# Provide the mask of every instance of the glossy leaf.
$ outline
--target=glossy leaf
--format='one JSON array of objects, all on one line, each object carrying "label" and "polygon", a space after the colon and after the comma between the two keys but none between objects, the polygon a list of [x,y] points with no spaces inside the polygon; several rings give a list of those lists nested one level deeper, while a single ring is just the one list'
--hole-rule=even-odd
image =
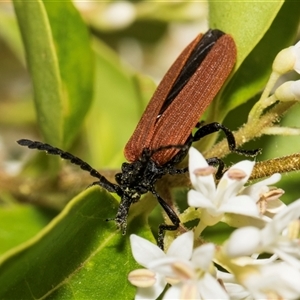
[{"label": "glossy leaf", "polygon": [[[299,23],[299,15],[297,12],[300,8],[299,2],[284,2],[280,1],[270,2],[240,2],[224,3],[224,7],[216,7],[216,2],[211,2],[211,25],[220,27],[225,31],[233,35],[237,45],[238,51],[236,70],[233,76],[223,92],[221,98],[213,104],[209,118],[215,121],[222,121],[228,112],[234,108],[244,103],[258,93],[264,86],[271,72],[271,66],[274,58],[279,51],[293,43]],[[229,22],[228,20],[232,15],[236,16]]]},{"label": "glossy leaf", "polygon": [[[133,299],[134,289],[127,281],[127,273],[137,267],[132,257],[129,242],[128,236],[123,236],[116,228],[114,222],[107,222],[105,218],[114,217],[118,204],[108,193],[96,187],[88,190],[73,199],[57,217],[36,236],[19,247],[7,253],[0,258],[0,299],[26,299],[47,297],[51,299],[67,299],[71,298],[84,299],[109,299],[113,294],[116,299]],[[143,231],[144,218],[141,214],[130,222],[127,233]]]},{"label": "glossy leaf", "polygon": [[213,1],[209,2],[209,23],[211,28],[218,28],[233,36],[238,49],[236,69],[239,67],[246,57],[253,49],[261,39],[269,28],[284,2],[283,0],[279,1],[267,2],[247,1],[241,2],[234,1],[230,2],[226,1],[221,1],[217,2]]},{"label": "glossy leaf", "polygon": [[51,218],[51,214],[48,214],[41,209],[36,208],[32,205],[26,204],[17,204],[9,203],[4,205],[2,203],[0,210],[0,255],[4,253],[10,249],[26,241],[37,233],[49,222]]},{"label": "glossy leaf", "polygon": [[53,2],[37,0],[38,1],[14,1],[15,8],[26,51],[27,63],[31,74],[34,90],[34,95],[39,125],[46,141],[57,146],[66,148],[77,134],[84,117],[91,103],[92,89],[92,57],[87,29],[78,12],[70,1]]}]

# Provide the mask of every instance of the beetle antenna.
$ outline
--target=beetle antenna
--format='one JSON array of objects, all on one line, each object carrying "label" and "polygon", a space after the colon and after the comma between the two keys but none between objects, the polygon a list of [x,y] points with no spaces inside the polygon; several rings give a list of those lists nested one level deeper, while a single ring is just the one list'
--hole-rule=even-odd
[{"label": "beetle antenna", "polygon": [[112,192],[116,192],[116,188],[114,184],[110,182],[95,169],[85,162],[84,161],[68,152],[62,150],[56,147],[54,147],[46,143],[42,143],[38,141],[33,141],[26,139],[21,139],[16,142],[20,145],[28,147],[30,149],[36,149],[41,151],[45,151],[49,154],[53,155],[57,155],[64,159],[68,160],[73,164],[78,165],[81,169],[90,173],[90,175],[99,179],[99,183],[98,181],[97,184],[105,188],[109,191]]}]

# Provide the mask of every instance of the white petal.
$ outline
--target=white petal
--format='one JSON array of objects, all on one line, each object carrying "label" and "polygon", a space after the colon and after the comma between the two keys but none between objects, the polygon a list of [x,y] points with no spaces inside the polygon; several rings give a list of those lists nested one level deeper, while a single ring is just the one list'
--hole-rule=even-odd
[{"label": "white petal", "polygon": [[215,189],[215,184],[213,175],[201,176],[197,176],[195,173],[196,170],[200,168],[206,168],[208,165],[206,160],[199,151],[192,147],[189,150],[189,169],[190,179],[192,184],[196,190],[201,192],[206,196],[211,195],[211,194]]},{"label": "white petal", "polygon": [[274,95],[278,100],[287,102],[288,101],[299,101],[300,99],[297,97],[299,96],[297,90],[297,83],[295,88],[294,83],[294,81],[287,81],[282,84],[275,90]]},{"label": "white petal", "polygon": [[173,278],[174,276],[174,272],[172,266],[172,264],[178,261],[179,259],[174,257],[170,257],[166,256],[165,258],[159,259],[153,261],[149,264],[149,268],[154,271],[167,277],[169,277]]},{"label": "white petal", "polygon": [[261,237],[260,230],[254,227],[245,227],[236,230],[232,233],[230,237],[226,243],[225,250],[227,255],[231,257],[234,257],[250,255],[256,252],[258,252],[261,240]]},{"label": "white petal", "polygon": [[194,283],[197,283],[192,281],[188,281],[181,284],[181,291],[179,300],[180,299],[201,299],[200,296],[197,285]]},{"label": "white petal", "polygon": [[167,256],[171,256],[178,257],[189,260],[191,258],[193,250],[194,239],[194,235],[193,231],[189,231],[185,233],[184,233],[176,238],[171,244],[167,252]]},{"label": "white petal", "polygon": [[300,279],[300,275],[299,270],[295,270],[297,269],[289,266],[285,269],[281,270],[280,275],[281,273],[281,282],[283,281],[285,286],[281,288],[283,289],[281,290],[285,290],[285,298],[287,299],[291,299],[295,297],[297,297],[297,299],[299,299],[300,289],[300,284],[299,286]]},{"label": "white petal", "polygon": [[239,228],[247,226],[251,226],[262,229],[261,228],[265,227],[266,223],[267,222],[263,219],[259,217],[255,217],[242,215],[238,214],[232,214],[228,213],[223,216],[222,221],[230,226],[235,228]]},{"label": "white petal", "polygon": [[203,156],[196,148],[192,147],[190,147],[189,152],[189,168],[190,172],[193,172],[195,169],[207,167],[208,165],[208,164],[206,160]]},{"label": "white petal", "polygon": [[196,181],[195,180],[196,175],[195,175],[194,171],[200,168],[204,168],[208,166],[208,164],[206,160],[198,150],[193,147],[190,147],[189,152],[189,167],[190,177],[192,184]]},{"label": "white petal", "polygon": [[296,57],[296,61],[294,65],[294,70],[298,73],[300,74],[300,40],[295,46],[294,44],[293,50]]},{"label": "white petal", "polygon": [[257,271],[256,273],[252,272],[252,275],[244,277],[243,283],[251,292],[256,298],[264,298],[265,291],[276,294],[281,296],[282,299],[298,299],[300,292],[300,275],[299,271],[295,269],[284,263],[272,263],[274,264],[260,265],[258,269],[259,273]]},{"label": "white petal", "polygon": [[209,269],[211,265],[212,260],[214,256],[215,250],[215,246],[211,243],[207,243],[209,244],[205,244],[195,249],[192,256],[192,264],[193,262],[195,268],[198,268],[205,271],[209,271]]},{"label": "white petal", "polygon": [[189,206],[194,207],[203,208],[207,208],[214,209],[215,207],[215,206],[211,199],[207,198],[201,193],[194,190],[190,190],[188,193],[188,202]]},{"label": "white petal", "polygon": [[222,204],[222,206],[218,209],[221,211],[225,213],[233,213],[247,216],[258,217],[259,213],[258,209],[256,205],[253,201],[253,199],[248,196],[244,195],[242,195],[229,199],[227,203]]},{"label": "white petal", "polygon": [[137,290],[135,298],[137,300],[142,300],[157,299],[164,289],[166,285],[166,283],[164,277],[158,274],[156,274],[156,278],[157,280],[154,286],[147,288],[137,288]]},{"label": "white petal", "polygon": [[205,273],[204,278],[203,276],[202,280],[198,281],[198,288],[200,292],[201,298],[202,299],[220,299],[224,300],[229,299],[229,296],[224,289],[220,284],[213,276],[208,273]]},{"label": "white petal", "polygon": [[[295,97],[299,102],[300,98],[300,80],[296,80],[298,81],[293,81],[291,85],[291,91],[295,96]],[[300,58],[298,64],[299,64],[299,68],[300,66]],[[299,69],[300,72],[300,68]]]},{"label": "white petal", "polygon": [[272,221],[266,225],[266,226],[262,231],[262,233],[264,237],[264,243],[267,244],[271,243],[288,225],[291,221],[298,219],[300,216],[300,199],[298,199],[298,200],[290,204],[276,215],[274,217]]},{"label": "white petal", "polygon": [[180,299],[181,293],[181,289],[182,285],[180,284],[176,284],[178,285],[173,285],[173,286],[169,288],[163,297],[163,299],[169,300]]},{"label": "white petal", "polygon": [[[255,162],[244,160],[234,165],[226,172],[225,173],[218,184],[216,198],[220,199],[216,201],[220,203],[216,205],[221,205],[221,202],[226,202],[228,198],[229,199],[235,196],[240,192],[244,185],[246,183],[250,176]],[[232,169],[237,169],[242,171],[246,174],[244,178],[239,180],[233,179],[231,179],[228,175]]]},{"label": "white petal", "polygon": [[253,186],[266,185],[272,185],[276,183],[281,180],[281,176],[282,177],[280,173],[275,173],[269,177],[265,179],[260,181],[260,182],[253,184]]},{"label": "white petal", "polygon": [[254,299],[249,295],[251,295],[249,291],[248,291],[241,285],[236,282],[236,279],[234,275],[226,272],[224,272],[217,270],[217,279],[222,281],[222,282],[225,287],[226,292],[228,293],[231,300],[239,300],[241,299],[246,300],[250,300]]},{"label": "white petal", "polygon": [[242,171],[245,173],[245,177],[239,180],[239,181],[243,183],[243,184],[247,182],[252,172],[255,162],[253,161],[245,160],[237,163],[230,167],[228,170],[223,176],[227,177],[230,180],[238,181],[235,179],[230,179],[228,176],[228,172],[230,175],[230,170],[233,169],[237,169]]},{"label": "white petal", "polygon": [[253,298],[252,296],[251,298],[250,292],[246,290],[245,289],[243,286],[235,283],[224,283],[225,289],[229,295],[229,296],[231,300],[241,300],[239,299],[248,300],[252,300]]},{"label": "white petal", "polygon": [[276,214],[280,212],[281,210],[285,209],[286,205],[286,204],[281,201],[280,199],[275,199],[277,200],[268,201],[267,206],[267,211],[270,213]]},{"label": "white petal", "polygon": [[[262,190],[261,189],[267,186],[272,185],[278,182],[281,178],[281,174],[277,173],[276,173],[271,176],[270,177],[244,188],[241,194],[246,194],[253,198],[256,201],[258,201],[262,192]],[[269,189],[268,187],[266,191],[270,190]]]},{"label": "white petal", "polygon": [[236,280],[234,275],[230,273],[224,272],[217,269],[216,271],[217,273],[217,278],[222,280],[222,281],[226,283],[230,282],[232,283],[236,283]]},{"label": "white petal", "polygon": [[[300,270],[300,263],[299,259],[277,248],[275,248],[274,251],[275,254],[285,262],[292,266],[294,268]],[[298,254],[299,252],[299,246],[294,250],[298,250]]]},{"label": "white petal", "polygon": [[147,268],[148,264],[155,259],[165,257],[165,253],[156,245],[155,245],[149,241],[134,234],[131,234],[130,237],[131,248],[134,259],[142,266]]},{"label": "white petal", "polygon": [[291,46],[280,51],[275,58],[272,66],[273,72],[278,73],[278,75],[287,73],[288,72],[294,69],[295,69],[295,64],[297,60],[296,46]]},{"label": "white petal", "polygon": [[158,259],[149,264],[149,269],[164,275],[164,276],[173,278],[177,278],[177,276],[174,271],[173,264],[179,263],[183,266],[185,266],[186,270],[191,270],[193,273],[193,266],[190,261],[174,257],[167,257],[159,259]]}]

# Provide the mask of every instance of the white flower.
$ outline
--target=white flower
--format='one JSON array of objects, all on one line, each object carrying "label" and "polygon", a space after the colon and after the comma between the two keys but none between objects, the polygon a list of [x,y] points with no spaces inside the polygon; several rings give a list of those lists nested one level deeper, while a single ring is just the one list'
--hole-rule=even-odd
[{"label": "white flower", "polygon": [[289,265],[283,262],[274,262],[274,263],[263,265],[247,265],[240,269],[240,272],[237,276],[237,278],[240,282],[251,294],[253,298],[258,300],[265,299],[299,299],[300,291],[300,272],[296,269]]},{"label": "white flower", "polygon": [[241,300],[239,299],[248,300],[253,299],[251,296],[250,292],[245,289],[242,285],[236,282],[236,279],[233,274],[227,273],[228,272],[223,272],[218,270],[217,273],[217,278],[222,281],[222,283],[224,286],[227,293],[228,293],[231,300]]},{"label": "white flower", "polygon": [[200,208],[202,226],[211,226],[222,220],[225,214],[229,213],[254,217],[259,218],[259,211],[254,200],[248,194],[239,194],[250,176],[255,163],[247,160],[242,161],[232,166],[222,177],[217,187],[216,186],[212,173],[207,175],[205,171],[209,167],[204,157],[195,148],[191,147],[189,151],[189,169],[191,182],[195,190],[190,190],[188,194],[188,203],[190,206]]},{"label": "white flower", "polygon": [[272,185],[277,182],[281,179],[281,175],[279,173],[275,173],[270,177],[256,183],[248,186],[243,189],[239,194],[242,195],[242,194],[250,196],[255,202],[258,206],[260,213],[265,215],[266,217],[271,218],[277,213],[287,206],[278,198],[285,193],[282,189],[268,187]]},{"label": "white flower", "polygon": [[272,68],[273,68],[273,71],[279,74],[284,74],[294,69],[296,72],[300,74],[300,40],[298,43],[293,46],[284,49],[279,52],[274,60]]},{"label": "white flower", "polygon": [[217,280],[210,273],[215,248],[213,244],[206,244],[195,249],[190,260],[172,257],[163,258],[155,261],[149,265],[150,268],[170,279],[174,284],[168,290],[162,299],[230,299],[226,292]]},{"label": "white flower", "polygon": [[298,43],[293,46],[293,51],[296,58],[296,60],[294,66],[294,70],[298,73],[300,74],[300,40]]},{"label": "white flower", "polygon": [[263,252],[274,254],[294,267],[300,270],[300,257],[299,228],[300,206],[300,199],[291,204],[281,211],[261,230],[254,227],[246,227],[238,229],[234,231],[225,245],[224,250],[229,257],[236,257],[248,255],[255,253],[265,253]]},{"label": "white flower", "polygon": [[300,80],[296,80],[298,81],[288,81],[279,86],[275,91],[274,94],[276,98],[277,99],[281,101],[300,101]]},{"label": "white flower", "polygon": [[167,283],[164,275],[162,275],[158,272],[154,272],[150,265],[152,263],[161,259],[171,258],[188,260],[191,258],[193,249],[193,241],[194,235],[192,231],[182,234],[173,241],[165,254],[157,245],[156,245],[136,235],[132,234],[130,238],[132,253],[136,261],[142,266],[150,270],[136,270],[131,272],[128,276],[129,281],[134,285],[138,287],[135,299],[156,299],[163,291]]}]

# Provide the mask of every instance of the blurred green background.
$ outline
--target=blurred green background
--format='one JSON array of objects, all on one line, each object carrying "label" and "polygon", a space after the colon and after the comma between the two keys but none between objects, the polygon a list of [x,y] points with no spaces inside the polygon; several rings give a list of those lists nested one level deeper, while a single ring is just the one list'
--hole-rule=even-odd
[{"label": "blurred green background", "polygon": [[[47,142],[73,153],[100,170],[110,180],[124,161],[123,150],[156,86],[171,64],[186,45],[200,32],[204,32],[211,26],[230,32],[238,44],[238,71],[224,91],[225,96],[212,104],[212,109],[203,117],[220,121],[234,131],[246,122],[249,111],[257,99],[271,71],[270,65],[276,53],[281,49],[293,44],[299,37],[299,2],[288,1],[260,2],[239,2],[213,1],[209,2],[171,1],[73,1],[54,2],[50,1],[14,1],[21,26],[19,30],[12,2],[0,2],[0,255],[0,261],[8,263],[0,271],[0,288],[7,285],[5,280],[13,282],[22,269],[19,263],[32,262],[40,254],[48,272],[56,258],[41,255],[50,244],[55,250],[55,256],[62,249],[61,261],[65,261],[78,231],[82,240],[76,244],[76,251],[81,255],[76,262],[80,265],[86,259],[83,254],[94,251],[107,236],[95,226],[93,211],[102,222],[98,223],[115,237],[115,227],[104,222],[104,218],[113,217],[117,206],[105,191],[88,190],[79,195],[68,209],[40,234],[35,235],[64,208],[65,204],[89,185],[93,180],[88,174],[56,157],[47,156],[17,145],[16,141],[25,138]],[[262,148],[263,152],[256,160],[263,160],[300,152],[300,136],[277,136],[260,138],[243,146],[248,149]],[[127,244],[127,256],[114,245],[115,253],[108,246],[99,260],[90,262],[89,269],[93,263],[100,266],[87,274],[89,279],[77,291],[81,297],[85,287],[94,284],[96,290],[102,281],[95,282],[91,279],[103,269],[103,263],[109,255],[114,255],[113,262],[122,264],[124,257],[132,263]],[[284,175],[278,186],[287,192],[281,199],[287,202],[299,198],[299,171]],[[148,206],[141,206],[146,212],[133,222],[130,227],[133,232],[140,230],[145,235],[149,234],[144,217],[155,205],[147,198]],[[284,126],[300,127],[299,104],[289,111],[280,123]],[[21,284],[12,282],[12,290],[19,286],[16,295],[21,295],[23,286],[27,284],[19,274]],[[180,203],[186,201],[186,189],[173,192]],[[227,166],[244,158],[231,154],[225,160]],[[72,271],[61,268],[53,275],[69,276]],[[81,282],[86,274],[79,272],[74,284]],[[62,289],[54,297],[63,297],[70,292]],[[26,46],[30,72],[26,68],[24,46]],[[45,284],[45,289],[37,288],[42,296],[49,290]],[[152,219],[161,214],[161,208],[157,207]],[[115,274],[108,266],[106,278]],[[75,225],[78,215],[83,216],[81,223]],[[210,235],[221,234],[222,229],[218,228]],[[288,78],[300,78],[294,72]],[[37,279],[33,276],[28,282],[35,283]],[[44,265],[38,264],[37,270],[44,269]],[[60,248],[54,243],[60,238]],[[114,271],[119,270],[117,265],[113,265]],[[6,275],[7,270],[11,270],[10,277]],[[122,284],[127,287],[127,282],[123,279]],[[124,238],[117,232],[118,239]],[[86,246],[88,237],[91,244]],[[49,279],[49,287],[54,283]],[[35,236],[30,242],[22,244]]]}]

